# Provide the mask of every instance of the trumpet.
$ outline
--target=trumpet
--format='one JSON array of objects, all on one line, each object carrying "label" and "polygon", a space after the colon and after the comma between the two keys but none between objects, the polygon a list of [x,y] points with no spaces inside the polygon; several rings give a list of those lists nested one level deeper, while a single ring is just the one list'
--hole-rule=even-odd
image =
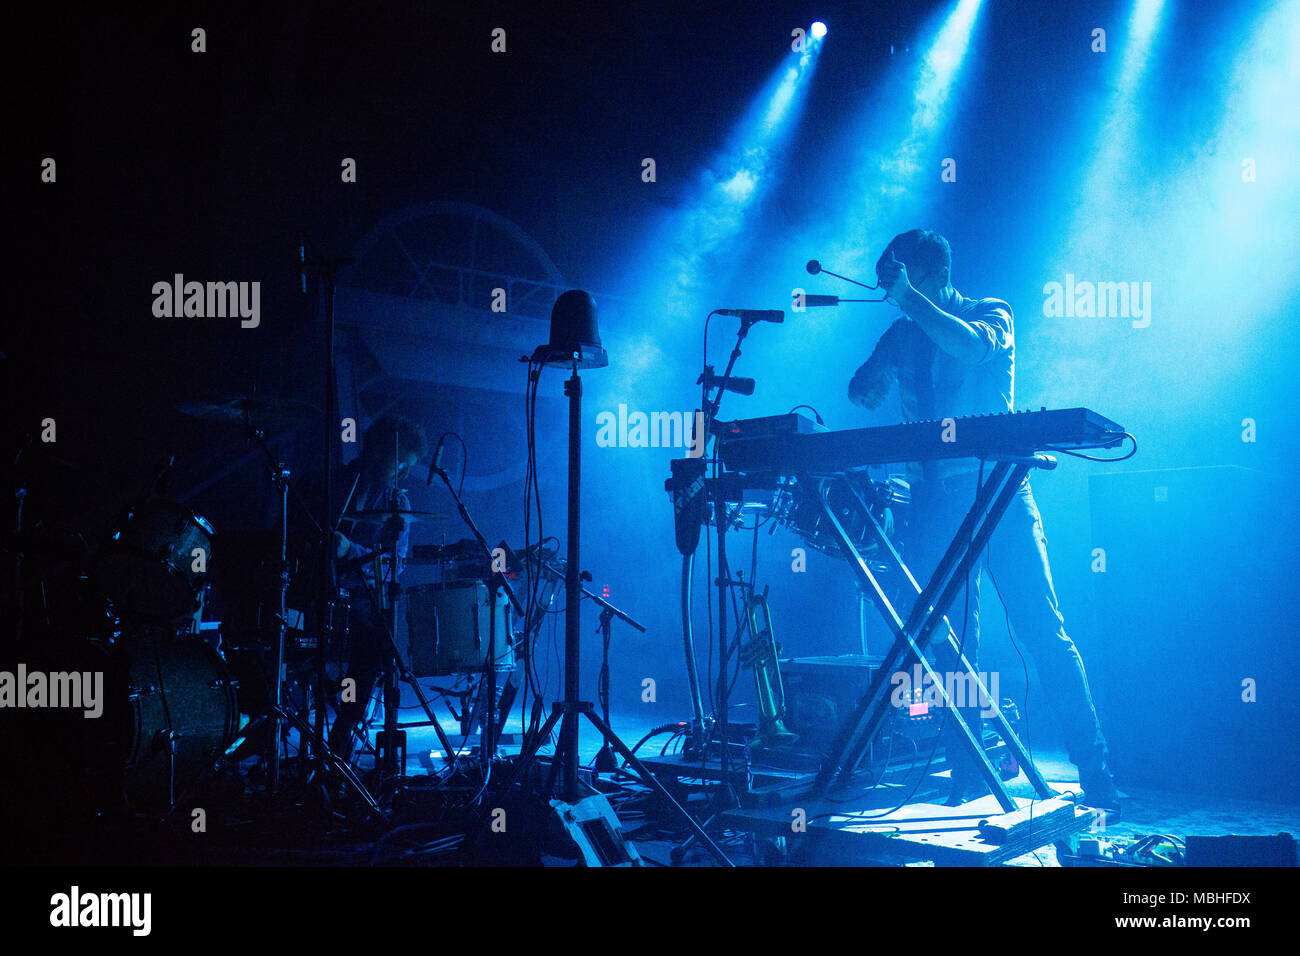
[{"label": "trumpet", "polygon": [[759,718],[758,732],[750,746],[775,747],[794,743],[799,736],[785,728],[785,700],[778,662],[779,646],[774,640],[771,616],[767,598],[769,589],[765,587],[761,595],[751,589],[744,599],[748,638],[740,648],[741,665],[755,672]]}]

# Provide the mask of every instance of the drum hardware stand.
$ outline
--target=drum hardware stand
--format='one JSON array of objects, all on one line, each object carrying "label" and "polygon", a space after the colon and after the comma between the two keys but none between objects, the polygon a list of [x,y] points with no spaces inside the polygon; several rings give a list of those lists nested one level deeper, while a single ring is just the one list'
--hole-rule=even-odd
[{"label": "drum hardware stand", "polygon": [[[425,712],[444,752],[447,765],[455,764],[456,753],[417,680],[402,663],[395,637],[395,600],[400,594],[400,585],[380,580],[372,587],[367,583],[366,591],[383,627],[386,646],[386,660],[382,674],[384,709],[384,729],[376,735],[376,766],[383,779],[391,779],[405,774],[405,733],[397,722],[398,710],[398,684],[403,681],[411,687]],[[390,555],[395,556],[395,545]]]},{"label": "drum hardware stand", "polygon": [[149,642],[154,664],[154,671],[158,681],[157,690],[165,721],[165,738],[168,754],[168,803],[169,813],[176,807],[175,788],[175,765],[177,733],[175,732],[167,696],[161,664],[158,657],[157,636],[150,635],[146,638]]},{"label": "drum hardware stand", "polygon": [[[322,520],[329,522],[332,515],[333,446],[338,426],[337,403],[337,369],[335,357],[336,311],[335,305],[338,277],[342,268],[356,261],[350,257],[307,256],[306,237],[301,235],[298,247],[298,257],[301,293],[306,294],[309,273],[319,278],[324,297],[324,318],[325,400],[322,404]],[[313,732],[310,739],[316,748],[313,753],[316,763],[323,766],[327,761],[320,748],[325,747],[326,732],[325,719],[326,704],[325,691],[326,676],[324,638],[322,633],[316,658],[315,709]],[[320,592],[317,596],[318,621],[326,621],[332,592],[337,592],[334,568],[334,551],[333,532],[337,527],[336,521],[325,533],[320,558]]]},{"label": "drum hardware stand", "polygon": [[273,486],[279,496],[280,532],[278,574],[278,609],[276,613],[276,650],[275,683],[272,706],[272,726],[270,750],[268,757],[268,787],[272,794],[279,791],[283,721],[281,715],[284,706],[283,688],[286,677],[285,654],[287,623],[287,594],[291,581],[288,553],[288,504],[290,488],[290,470],[273,456],[265,441],[265,434],[262,429],[253,427],[246,411],[245,426],[247,436],[256,443],[266,457]]},{"label": "drum hardware stand", "polygon": [[[697,836],[721,865],[733,865],[726,855],[600,716],[589,701],[580,701],[581,592],[580,561],[582,386],[579,368],[602,367],[609,364],[595,328],[595,305],[586,292],[564,292],[552,310],[551,344],[538,347],[531,362],[571,369],[563,390],[569,401],[568,442],[568,493],[564,679],[564,699],[553,704],[551,713],[538,732],[525,742],[505,789],[511,788],[534,763],[541,745],[548,740],[556,724],[560,724],[560,737],[551,768],[560,767],[560,801],[572,805],[585,797],[579,788],[578,719],[584,716],[635,772],[642,782],[656,792]],[[576,319],[588,323],[581,338],[570,329],[559,328],[563,319]],[[576,297],[586,301],[565,315],[564,310]],[[552,777],[542,798],[554,794],[554,771]]]},{"label": "drum hardware stand", "polygon": [[[333,535],[337,522],[326,528],[316,525],[321,532],[320,579],[317,607],[321,631],[317,639],[313,693],[314,718],[311,726],[283,706],[284,647],[287,616],[284,599],[288,588],[287,518],[288,471],[271,456],[259,432],[257,439],[267,456],[281,489],[281,516],[282,536],[281,559],[281,601],[278,625],[277,676],[273,742],[275,750],[272,773],[273,786],[278,785],[278,759],[282,721],[286,716],[299,730],[303,753],[320,773],[340,768],[342,762],[330,750],[326,741],[326,658],[328,638],[333,629],[331,595],[337,593],[334,569]],[[301,292],[306,295],[309,274],[319,278],[324,299],[324,318],[325,400],[322,404],[322,449],[323,453],[321,514],[327,523],[332,513],[333,444],[337,425],[337,369],[334,351],[336,327],[336,292],[340,270],[356,261],[350,257],[307,256],[306,237],[300,237],[298,256]],[[349,768],[343,772],[351,785],[360,789],[368,804],[374,805],[373,799],[352,775]]]},{"label": "drum hardware stand", "polygon": [[[371,814],[387,823],[387,819],[377,801],[356,775],[354,770],[346,760],[340,758],[326,745],[319,741],[314,741],[319,748],[325,770],[339,774],[347,785],[362,799]],[[313,729],[305,720],[288,708],[276,712],[280,718],[292,724],[299,730],[300,738],[304,740],[311,738]]]},{"label": "drum hardware stand", "polygon": [[484,668],[485,694],[485,712],[481,719],[480,762],[482,771],[486,774],[496,754],[500,728],[498,722],[496,666],[497,656],[497,609],[498,593],[504,592],[512,608],[522,621],[525,612],[509,581],[499,569],[491,547],[472,518],[461,496],[453,486],[446,472],[440,465],[440,452],[435,452],[434,461],[430,468],[431,474],[439,477],[453,498],[460,516],[488,560],[491,573],[488,579],[489,594],[488,605],[489,628],[487,653]]},{"label": "drum hardware stand", "polygon": [[[301,293],[306,293],[309,272],[320,280],[324,301],[325,400],[322,404],[322,514],[328,522],[333,515],[332,490],[333,468],[333,446],[337,424],[337,367],[335,358],[336,294],[339,274],[342,268],[355,262],[351,257],[309,257],[306,253],[306,237],[299,239],[298,252]],[[338,765],[338,758],[330,752],[326,740],[326,633],[321,633],[315,657],[314,720],[311,734],[305,739],[312,744],[311,756],[317,769],[323,771]],[[317,596],[318,619],[323,629],[330,618],[331,594],[337,594],[334,553],[334,534],[343,516],[322,531],[320,592]],[[392,628],[387,629],[392,652],[397,653]],[[385,691],[390,685],[391,667],[386,673]]]},{"label": "drum hardware stand", "polygon": [[[896,639],[853,714],[846,720],[826,754],[810,792],[824,797],[836,776],[849,777],[889,711],[891,680],[910,658],[917,660],[956,722],[963,742],[988,786],[1006,813],[1018,809],[976,736],[950,698],[945,684],[925,657],[925,650],[940,626],[947,630],[946,640],[964,675],[992,708],[997,729],[1042,800],[1055,796],[967,659],[945,614],[1031,468],[1055,469],[1057,461],[1049,455],[1035,454],[1027,456],[999,455],[989,481],[980,487],[975,501],[925,588],[921,588],[858,492],[846,482],[879,547],[919,595],[906,622],[898,614],[828,502],[829,480],[820,483],[820,503],[859,583],[869,592]],[[809,476],[802,475],[799,480],[810,488]]]},{"label": "drum hardware stand", "polygon": [[[396,639],[396,604],[401,592],[398,576],[398,534],[389,533],[387,554],[389,569],[385,584],[379,552],[375,558],[375,580],[373,588],[368,587],[379,618],[384,627],[387,650],[383,672],[384,690],[384,730],[376,736],[377,764],[382,779],[391,779],[405,775],[406,749],[406,734],[399,726],[399,681],[405,681],[413,690],[434,729],[448,765],[453,766],[456,760],[456,753],[415,676],[403,665]],[[399,513],[397,465],[399,436],[395,435],[393,485],[390,491],[390,522],[397,518]]]},{"label": "drum hardware stand", "polygon": [[[383,579],[381,562],[375,585],[365,582],[365,590],[377,617],[383,625],[389,663],[385,664],[384,684],[385,702],[385,728],[377,737],[389,731],[403,736],[391,737],[376,741],[376,767],[382,766],[384,759],[384,742],[391,739],[399,745],[392,750],[404,749],[404,735],[399,726],[393,731],[388,726],[387,699],[391,698],[396,706],[396,681],[404,681],[411,687],[429,719],[427,724],[433,727],[445,754],[445,760],[449,766],[455,763],[456,752],[432,709],[431,705],[415,677],[402,663],[395,637],[395,599],[400,596],[400,586]],[[375,561],[385,556],[392,560],[396,555],[396,542],[387,555],[373,551],[352,562]],[[404,765],[390,766],[385,776],[399,776],[404,770]],[[391,672],[394,690],[388,688],[388,676]],[[373,701],[373,686],[367,690]],[[332,759],[339,760],[336,755],[330,754]],[[397,713],[395,706],[392,715]]]},{"label": "drum hardware stand", "polygon": [[[378,603],[377,610],[384,627],[388,645],[382,670],[383,696],[383,730],[376,735],[376,767],[383,781],[405,775],[406,749],[406,733],[398,728],[399,691],[397,673],[401,664],[395,639],[396,617],[396,605],[400,594],[397,535],[386,526],[384,532],[387,537],[388,574],[384,576],[382,559],[377,556],[374,563],[375,583],[375,597]],[[395,513],[399,510],[396,471],[390,497],[390,509]]]}]

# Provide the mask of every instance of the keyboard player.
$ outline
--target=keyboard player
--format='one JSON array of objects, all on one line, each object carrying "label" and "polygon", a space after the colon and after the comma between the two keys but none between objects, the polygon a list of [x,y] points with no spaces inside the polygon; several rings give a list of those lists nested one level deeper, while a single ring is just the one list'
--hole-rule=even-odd
[{"label": "keyboard player", "polygon": [[[904,314],[883,333],[868,359],[850,380],[849,398],[868,410],[880,407],[896,382],[905,421],[926,421],[1013,410],[1015,343],[1012,309],[1004,300],[965,298],[950,284],[951,252],[948,240],[933,231],[915,229],[895,236],[877,262],[877,277]],[[1087,804],[1118,814],[1118,798],[1108,763],[1108,753],[1079,652],[1066,631],[1053,586],[1041,516],[1026,478],[948,615],[970,663],[977,669],[982,581],[988,578],[1005,609],[1014,641],[1033,656],[1049,703],[1063,729],[1071,761],[1077,765]],[[976,459],[952,459],[910,464],[912,482],[911,529],[904,558],[922,586],[933,572],[974,499],[980,466]],[[950,805],[987,792],[972,762],[957,744],[955,721],[945,730],[945,744],[955,757]],[[979,701],[961,711],[972,729],[979,727]],[[949,653],[937,657],[940,671],[958,670]]]}]

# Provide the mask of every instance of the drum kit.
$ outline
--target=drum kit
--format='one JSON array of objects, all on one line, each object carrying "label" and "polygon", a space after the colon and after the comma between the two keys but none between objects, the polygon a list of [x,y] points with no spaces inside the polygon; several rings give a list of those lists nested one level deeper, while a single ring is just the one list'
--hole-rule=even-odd
[{"label": "drum kit", "polygon": [[[871,533],[866,519],[854,505],[855,494],[866,503],[871,514],[891,541],[896,540],[896,523],[911,499],[909,482],[901,475],[889,475],[883,481],[862,475],[849,483],[831,485],[828,490],[828,502],[858,552],[870,562],[874,571],[887,571],[890,565],[871,559],[881,547]],[[817,498],[816,489],[807,489],[792,479],[779,486],[771,507],[775,521],[793,531],[816,551],[834,558],[846,557]]]},{"label": "drum kit", "polygon": [[[829,504],[857,551],[870,561],[873,570],[885,572],[890,566],[871,557],[881,548],[871,532],[866,519],[855,506],[854,495],[862,500],[889,540],[897,543],[911,497],[910,486],[905,476],[893,474],[874,479],[865,472],[844,483],[831,485],[828,490]],[[755,529],[767,524],[770,532],[782,526],[797,535],[812,549],[833,558],[846,558],[820,504],[815,487],[804,487],[794,477],[779,479],[770,493],[728,508],[728,520],[733,528]],[[709,514],[706,523],[713,524],[715,519]]]},{"label": "drum kit", "polygon": [[[124,794],[128,806],[146,812],[166,811],[217,762],[235,735],[239,717],[234,680],[220,651],[196,637],[205,588],[203,580],[212,555],[215,531],[204,518],[176,502],[152,494],[124,509],[100,547],[32,549],[29,538],[19,545],[29,592],[40,596],[37,604],[19,613],[24,637],[18,649],[31,667],[104,674],[104,718],[71,722],[31,715],[20,732],[34,739],[22,742],[22,752],[34,755],[36,767],[60,767],[63,775],[79,770],[77,754],[88,768],[87,788],[103,786],[102,798],[113,800]],[[64,786],[77,787],[75,779],[57,781]]]},{"label": "drum kit", "polygon": [[[348,754],[329,754],[323,734],[312,737],[311,702],[330,700],[342,671],[327,679],[326,662],[348,660],[351,621],[360,602],[376,601],[376,594],[334,587],[318,604],[312,572],[320,540],[290,546],[288,529],[222,534],[201,514],[162,493],[162,471],[150,490],[123,510],[103,540],[87,544],[82,536],[21,531],[14,539],[22,592],[39,594],[38,607],[19,608],[22,651],[35,661],[72,662],[108,674],[106,720],[32,726],[48,739],[23,743],[23,752],[57,749],[73,755],[93,752],[110,779],[109,792],[124,794],[126,806],[138,812],[168,814],[216,768],[259,754],[267,768],[287,754],[291,727],[299,729],[299,752],[327,753],[325,765],[356,782]],[[490,583],[490,562],[479,541],[468,539],[451,544],[414,547],[406,562],[436,570],[437,583],[379,590],[399,595],[410,640],[409,665],[401,661],[402,678],[464,677],[481,692],[514,668],[518,643],[514,594]],[[270,457],[256,423],[298,421],[310,411],[299,403],[244,399],[179,405],[180,412],[207,422],[241,422]],[[440,514],[389,509],[348,513],[354,520],[444,521]],[[456,753],[422,694],[418,693],[451,761]],[[473,708],[485,727],[495,720],[496,702]],[[272,458],[272,477],[288,473]],[[286,486],[280,514],[288,515]]]}]

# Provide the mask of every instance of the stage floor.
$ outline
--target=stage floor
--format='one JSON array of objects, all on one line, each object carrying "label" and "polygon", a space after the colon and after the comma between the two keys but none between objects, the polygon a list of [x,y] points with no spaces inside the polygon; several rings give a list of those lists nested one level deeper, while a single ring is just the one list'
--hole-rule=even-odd
[{"label": "stage floor", "polygon": [[[167,827],[135,821],[93,826],[78,833],[54,825],[38,845],[11,861],[23,864],[81,864],[272,865],[353,866],[389,861],[376,851],[379,829],[364,835],[357,826],[310,827],[296,807],[278,807],[274,820],[264,818],[264,807],[232,771],[207,785],[202,797],[208,808],[208,829],[204,839],[195,839],[187,830],[188,820],[173,819]],[[1119,781],[1124,800],[1122,820],[1098,835],[1113,841],[1153,834],[1190,835],[1273,835],[1281,832],[1300,833],[1300,806],[1128,787]],[[646,813],[646,800],[613,801],[625,832],[649,865],[670,865],[673,845],[684,837],[663,813]],[[825,854],[772,854],[771,841],[737,830],[709,831],[736,865],[779,865],[792,860],[804,865],[843,865],[854,861]],[[432,727],[408,727],[407,775],[417,780],[444,765]],[[668,722],[660,712],[650,717],[633,710],[613,713],[613,729],[632,747],[653,727]],[[1035,757],[1045,777],[1058,791],[1069,792],[1077,782],[1074,769],[1059,752],[1039,750]],[[1002,862],[1010,866],[1056,867],[1062,865],[1052,844]],[[583,721],[579,733],[579,752],[584,767],[593,761],[602,741],[594,729]],[[504,754],[517,753],[520,721],[517,709],[505,725]],[[713,858],[696,846],[679,858],[677,865],[710,866]],[[1019,799],[1034,796],[1023,774],[1008,783],[1008,792]],[[646,743],[641,756],[657,755],[668,734]],[[934,790],[923,787],[913,802],[935,802]],[[408,807],[401,822],[422,821],[421,810]],[[690,804],[698,820],[706,815],[702,796]],[[362,775],[374,761],[363,755],[356,767]],[[425,865],[438,865],[434,857]]]}]

